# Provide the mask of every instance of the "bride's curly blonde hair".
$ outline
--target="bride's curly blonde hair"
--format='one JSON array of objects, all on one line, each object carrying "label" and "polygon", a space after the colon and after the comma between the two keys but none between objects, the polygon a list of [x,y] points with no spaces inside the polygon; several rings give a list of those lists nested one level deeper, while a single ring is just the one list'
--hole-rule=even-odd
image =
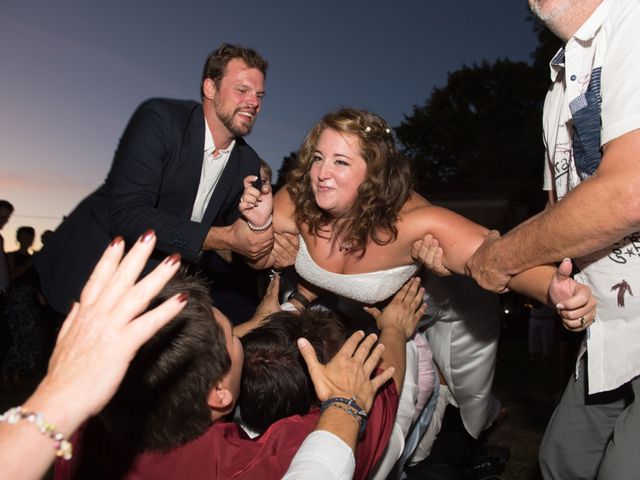
[{"label": "bride's curly blonde hair", "polygon": [[287,187],[295,204],[297,225],[306,224],[311,234],[316,235],[333,220],[331,216],[317,206],[310,182],[310,170],[321,133],[328,128],[340,133],[354,135],[359,139],[360,153],[367,165],[365,180],[359,185],[357,198],[346,215],[347,220],[339,233],[345,232],[343,243],[348,244],[351,251],[365,251],[369,240],[384,246],[398,238],[396,225],[400,210],[410,196],[411,188],[411,177],[409,164],[406,158],[396,149],[392,133],[386,122],[379,116],[368,111],[352,108],[344,108],[328,114],[315,124],[307,135],[300,149],[298,161],[287,177]]}]

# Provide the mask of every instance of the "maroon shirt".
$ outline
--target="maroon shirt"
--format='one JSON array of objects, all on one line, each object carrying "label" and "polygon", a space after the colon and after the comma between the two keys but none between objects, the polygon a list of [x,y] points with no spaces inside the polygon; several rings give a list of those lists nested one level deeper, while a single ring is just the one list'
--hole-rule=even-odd
[{"label": "maroon shirt", "polygon": [[[315,429],[320,413],[316,408],[307,415],[290,417],[276,422],[260,437],[251,440],[234,422],[215,422],[203,435],[188,443],[165,453],[143,453],[124,459],[121,455],[104,451],[106,443],[100,444],[99,439],[91,439],[91,446],[74,442],[75,456],[69,461],[56,461],[55,480],[118,478],[133,480],[194,479],[258,479],[281,478],[287,470],[292,459],[307,435]],[[399,399],[395,384],[391,381],[378,392],[370,413],[365,434],[357,445],[355,479],[365,479],[375,466],[384,452],[392,432]],[[94,461],[98,457],[109,458],[108,466]],[[81,430],[74,437],[82,437]]]}]

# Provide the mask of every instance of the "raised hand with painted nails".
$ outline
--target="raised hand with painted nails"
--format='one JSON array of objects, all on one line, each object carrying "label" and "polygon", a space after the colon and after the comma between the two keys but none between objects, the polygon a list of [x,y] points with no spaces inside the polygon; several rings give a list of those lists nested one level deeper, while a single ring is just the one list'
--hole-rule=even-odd
[{"label": "raised hand with painted nails", "polygon": [[[7,479],[38,478],[45,473],[57,453],[62,454],[62,438],[68,438],[84,420],[100,411],[115,393],[138,349],[185,306],[187,296],[179,293],[153,309],[144,312],[150,302],[177,271],[180,265],[180,256],[176,254],[169,256],[144,278],[137,280],[155,246],[156,237],[153,231],[147,231],[132,247],[126,255],[124,241],[119,236],[108,246],[82,291],[79,302],[75,302],[61,329],[46,375],[32,396],[20,408],[20,412],[38,412],[51,426],[51,430],[59,434],[59,440],[42,433],[25,419],[12,423],[8,417],[0,425],[0,462]],[[22,416],[14,410],[13,418]]]}]

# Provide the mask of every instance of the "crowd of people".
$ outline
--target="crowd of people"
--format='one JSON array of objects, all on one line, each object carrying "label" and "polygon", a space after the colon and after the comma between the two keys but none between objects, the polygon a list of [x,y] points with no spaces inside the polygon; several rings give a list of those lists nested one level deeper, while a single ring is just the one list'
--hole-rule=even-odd
[{"label": "crowd of people", "polygon": [[[140,105],[126,126],[105,183],[76,206],[32,260],[29,251],[36,233],[28,226],[18,230],[19,251],[0,254],[1,325],[11,332],[12,343],[3,349],[3,373],[39,366],[38,334],[26,329],[41,320],[60,327],[45,377],[29,399],[0,416],[0,465],[7,478],[39,478],[56,459],[54,478],[323,478],[401,478],[430,457],[451,405],[457,407],[465,433],[475,440],[499,418],[500,407],[491,390],[499,334],[496,294],[514,289],[534,299],[540,314],[572,331],[587,331],[577,366],[550,422],[539,455],[543,478],[634,479],[640,469],[634,446],[639,434],[634,399],[640,388],[640,353],[634,334],[639,307],[633,293],[639,260],[634,156],[640,149],[636,59],[640,60],[640,43],[633,41],[640,5],[639,0],[529,0],[533,12],[566,43],[551,62],[552,83],[543,112],[548,208],[502,236],[432,203],[412,190],[409,164],[397,149],[392,130],[383,118],[364,109],[344,108],[324,115],[308,132],[284,187],[273,195],[268,166],[245,141],[262,107],[268,63],[256,50],[224,43],[206,58],[201,85],[201,102],[153,98]],[[469,478],[468,470],[439,470],[440,478]],[[0,229],[14,210],[5,200],[0,201]],[[260,288],[262,269],[272,271],[268,288]]]},{"label": "crowd of people", "polygon": [[[0,257],[0,316],[2,320],[0,324],[2,338],[0,349],[0,372],[2,381],[10,385],[22,377],[40,375],[43,371],[54,336],[53,329],[43,322],[41,312],[46,302],[40,293],[38,286],[38,277],[32,262],[32,249],[36,236],[35,228],[28,226],[21,226],[16,231],[15,241],[18,246],[18,250],[4,251],[4,247]],[[0,230],[6,224],[15,209],[8,200],[0,200]],[[41,235],[42,244],[52,232],[46,229]],[[4,245],[4,238],[0,236],[0,245]]]}]

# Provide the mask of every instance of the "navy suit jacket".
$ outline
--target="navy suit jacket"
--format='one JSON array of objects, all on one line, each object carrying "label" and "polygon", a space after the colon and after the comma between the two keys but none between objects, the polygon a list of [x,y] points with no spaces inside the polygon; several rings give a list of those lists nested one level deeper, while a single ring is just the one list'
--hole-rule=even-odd
[{"label": "navy suit jacket", "polygon": [[142,104],[134,113],[121,139],[110,171],[103,185],[83,200],[61,224],[41,252],[35,256],[34,263],[39,274],[43,292],[52,307],[63,314],[69,311],[72,301],[77,298],[90,273],[111,239],[121,234],[129,246],[147,229],[154,229],[157,236],[156,251],[153,258],[157,261],[174,252],[180,253],[186,262],[197,263],[201,255],[201,248],[210,226],[230,225],[240,216],[237,206],[243,190],[243,178],[248,175],[259,175],[259,156],[241,139],[237,139],[228,162],[213,193],[201,222],[192,222],[190,218],[199,185],[204,151],[205,125],[202,105],[198,102],[167,99],[150,99]]}]

